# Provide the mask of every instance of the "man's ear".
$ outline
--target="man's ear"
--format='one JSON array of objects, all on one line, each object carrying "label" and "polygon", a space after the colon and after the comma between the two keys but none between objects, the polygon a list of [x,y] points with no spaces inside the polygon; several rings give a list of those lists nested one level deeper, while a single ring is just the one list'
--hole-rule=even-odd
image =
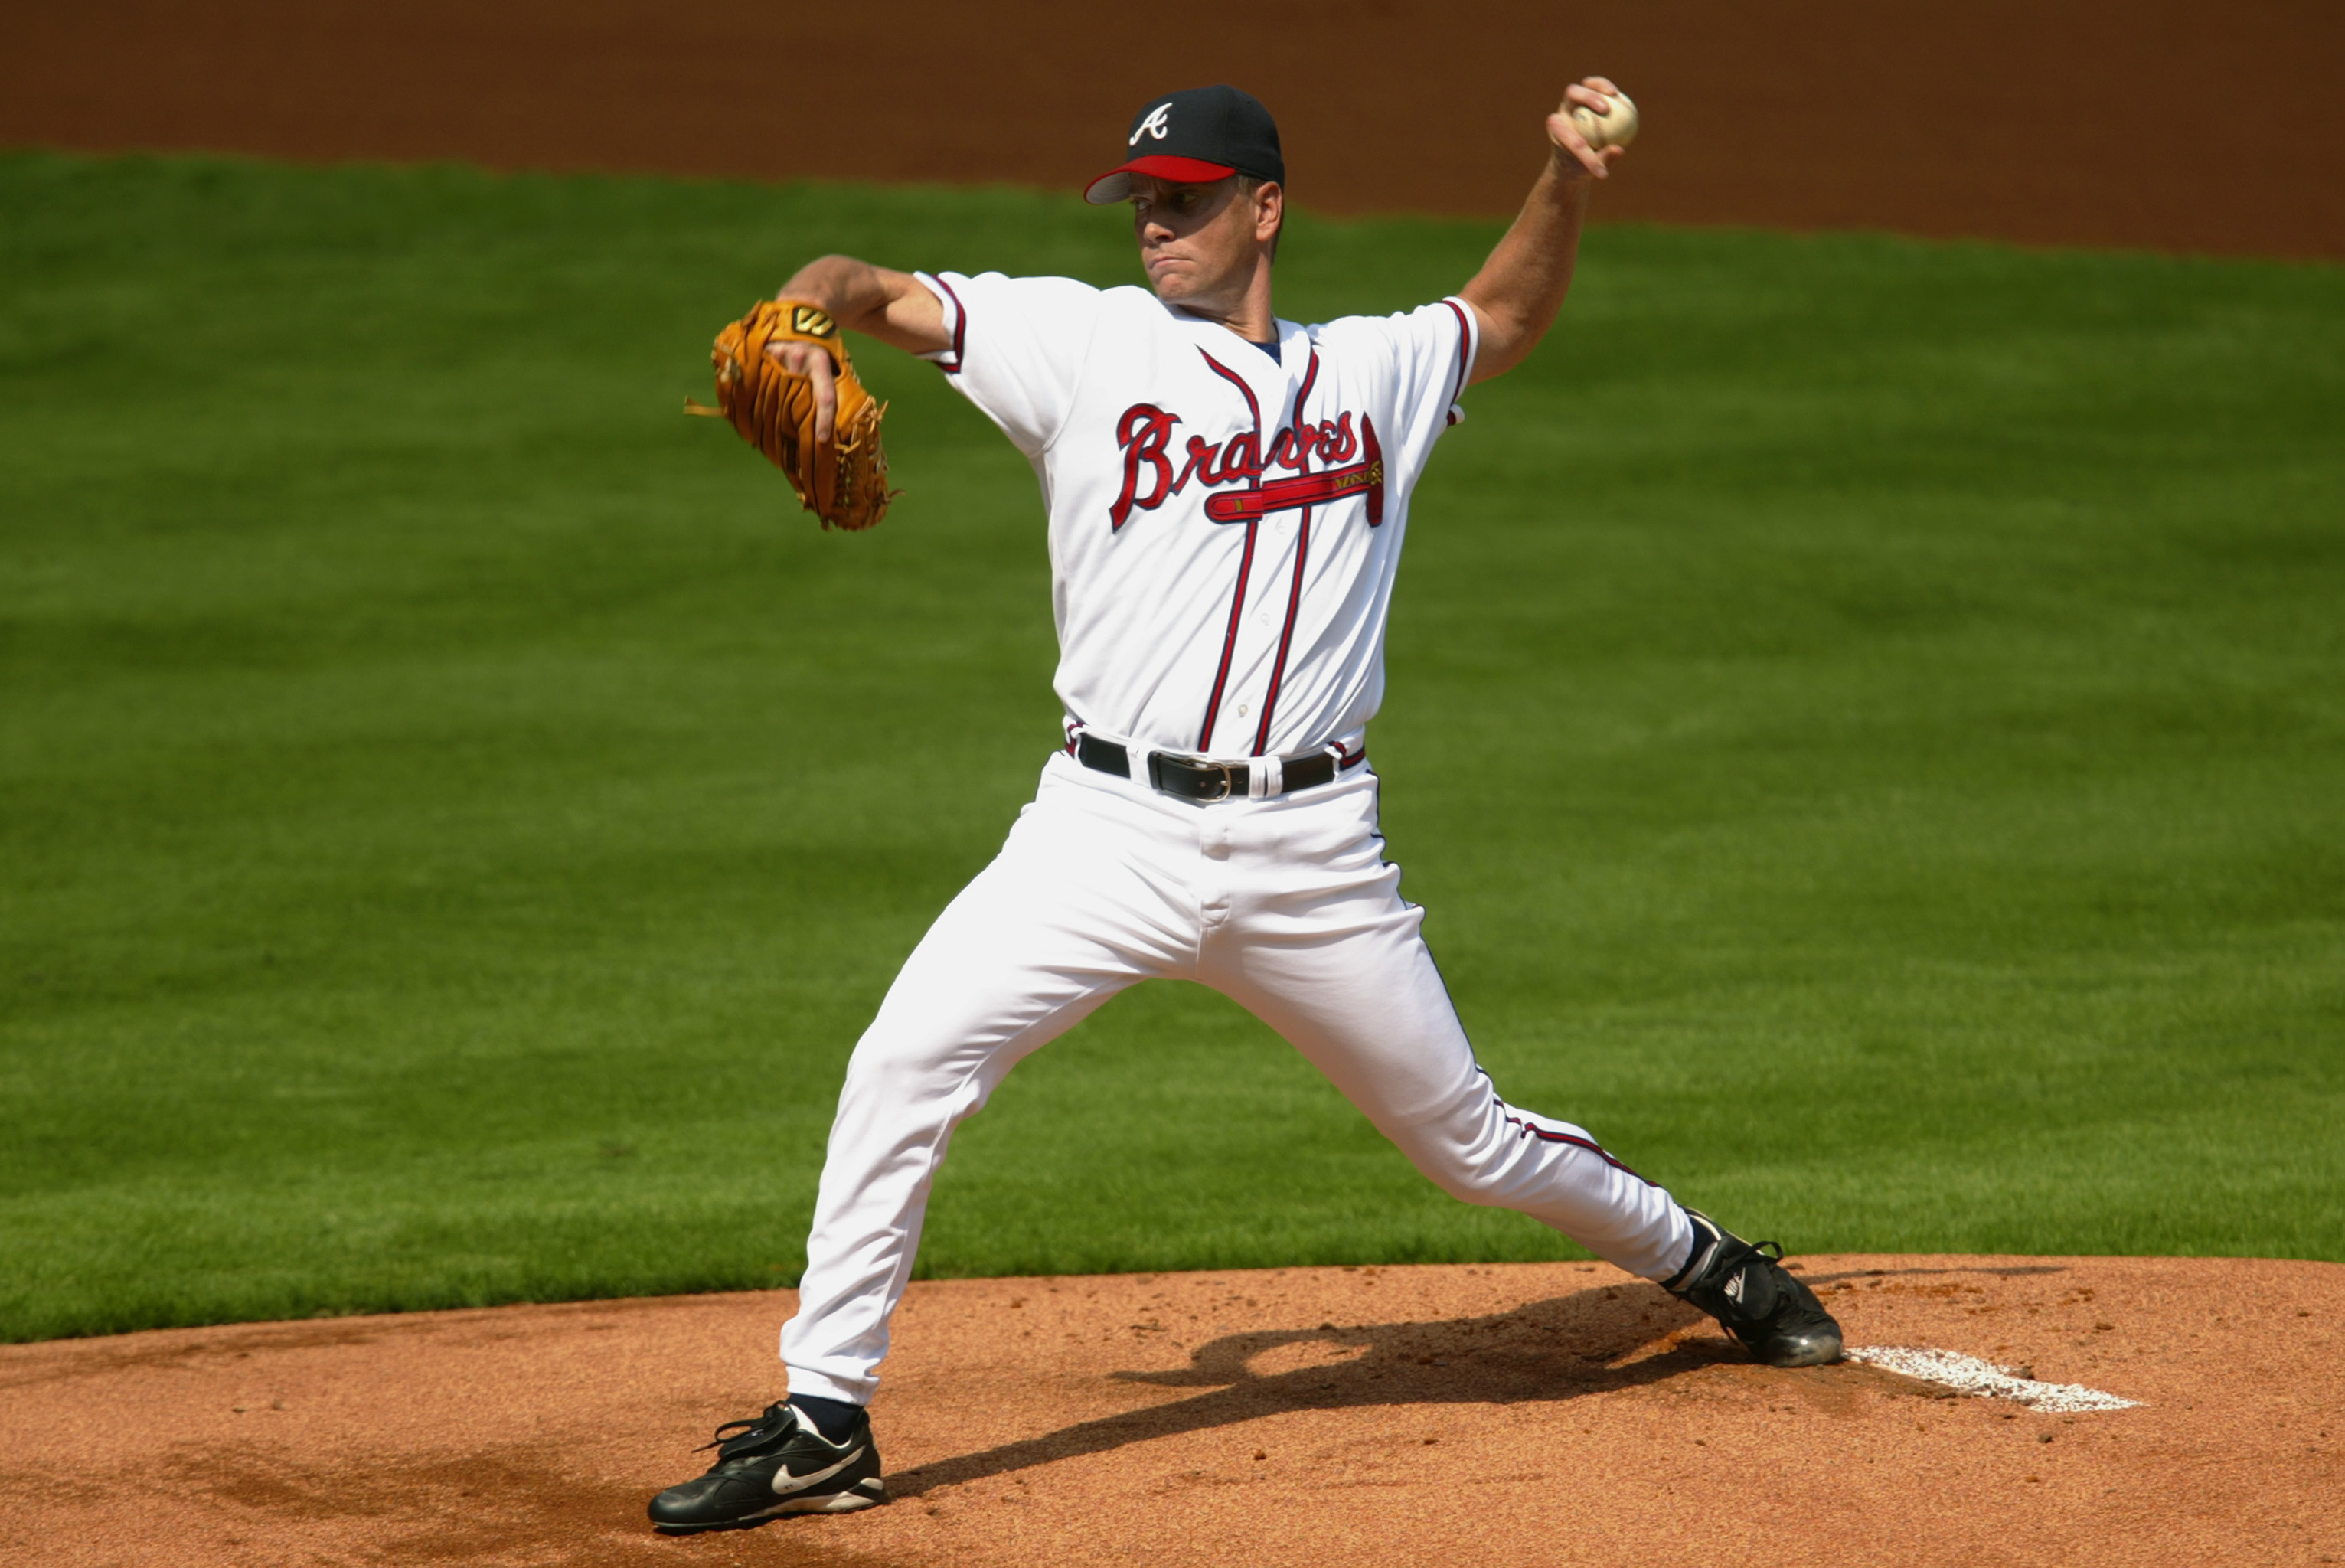
[{"label": "man's ear", "polygon": [[1275,181],[1265,181],[1254,191],[1254,225],[1257,240],[1274,239],[1283,222],[1284,195],[1282,187]]}]

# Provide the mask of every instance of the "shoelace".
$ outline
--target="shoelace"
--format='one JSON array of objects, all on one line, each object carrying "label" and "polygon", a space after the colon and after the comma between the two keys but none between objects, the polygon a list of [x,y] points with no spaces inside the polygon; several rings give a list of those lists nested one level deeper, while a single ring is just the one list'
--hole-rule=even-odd
[{"label": "shoelace", "polygon": [[[1740,1323],[1757,1324],[1771,1321],[1797,1299],[1790,1292],[1778,1289],[1775,1308],[1762,1317],[1751,1310],[1743,1293],[1731,1280],[1729,1290],[1732,1321]],[[1785,1251],[1778,1241],[1763,1240],[1749,1244],[1751,1255],[1739,1265],[1736,1273],[1740,1275],[1749,1269],[1752,1261],[1766,1260],[1779,1268]]]},{"label": "shoelace", "polygon": [[785,1417],[787,1407],[782,1403],[768,1408],[760,1417],[729,1421],[716,1429],[712,1441],[692,1451],[697,1452],[718,1448],[736,1436],[764,1437],[770,1434],[769,1423],[777,1423]]}]

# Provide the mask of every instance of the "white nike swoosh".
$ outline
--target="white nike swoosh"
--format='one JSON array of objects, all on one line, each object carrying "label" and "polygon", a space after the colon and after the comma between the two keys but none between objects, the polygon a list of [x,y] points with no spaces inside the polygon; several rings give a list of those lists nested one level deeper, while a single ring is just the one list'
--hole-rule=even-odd
[{"label": "white nike swoosh", "polygon": [[785,1495],[799,1492],[833,1476],[847,1468],[861,1456],[865,1450],[859,1446],[838,1462],[826,1469],[801,1476],[790,1474],[786,1468],[777,1470],[772,1480],[772,1488],[777,1494]]}]

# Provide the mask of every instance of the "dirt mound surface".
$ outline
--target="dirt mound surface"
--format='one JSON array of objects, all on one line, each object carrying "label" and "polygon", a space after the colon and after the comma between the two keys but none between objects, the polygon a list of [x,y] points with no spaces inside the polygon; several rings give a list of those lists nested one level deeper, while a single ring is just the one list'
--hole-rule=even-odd
[{"label": "dirt mound surface", "polygon": [[1602,70],[1637,96],[1647,124],[1631,164],[1602,195],[1599,216],[1797,228],[1863,226],[1931,235],[2345,258],[2345,99],[2331,81],[2345,49],[2345,6],[2273,0],[1813,0],[1799,8],[1685,0],[1606,8],[1492,0],[1464,11],[1437,0],[1274,0],[1176,22],[1156,9],[1051,0],[886,0],[829,10],[757,0],[499,0],[82,1],[17,8],[0,55],[0,142],[91,148],[219,148],[301,158],[463,158],[502,168],[641,170],[766,178],[1024,182],[1068,190],[1122,157],[1121,130],[1144,95],[1218,79],[1249,87],[1280,115],[1296,199],[1318,210],[1511,213],[1541,158],[1538,125],[1569,78]]},{"label": "dirt mound surface", "polygon": [[2024,1564],[2345,1562],[2345,1266],[2247,1260],[1822,1256],[1797,1260],[1859,1345],[1944,1349],[2138,1402],[2127,1409],[2048,1415],[2007,1399],[1964,1397],[1867,1365],[1781,1372],[1744,1360],[1711,1324],[1653,1287],[1596,1264],[1330,1269],[918,1283],[906,1299],[875,1424],[898,1501],[888,1509],[674,1542],[652,1535],[641,1512],[649,1493],[703,1468],[691,1445],[779,1394],[771,1345],[791,1292],[630,1300],[168,1331],[0,1349],[0,1557],[51,1564],[499,1563],[1157,1564],[1609,1563],[1647,1560]]}]

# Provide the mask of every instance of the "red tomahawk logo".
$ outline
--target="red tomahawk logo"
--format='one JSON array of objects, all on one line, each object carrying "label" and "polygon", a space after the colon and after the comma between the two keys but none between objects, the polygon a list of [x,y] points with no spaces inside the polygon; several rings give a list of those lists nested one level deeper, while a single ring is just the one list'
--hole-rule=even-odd
[{"label": "red tomahawk logo", "polygon": [[1365,493],[1367,521],[1374,527],[1383,521],[1385,467],[1372,422],[1363,419],[1364,458],[1360,463],[1323,472],[1279,478],[1244,491],[1226,491],[1209,495],[1205,507],[1207,517],[1216,523],[1253,522],[1271,512],[1318,505]]}]

